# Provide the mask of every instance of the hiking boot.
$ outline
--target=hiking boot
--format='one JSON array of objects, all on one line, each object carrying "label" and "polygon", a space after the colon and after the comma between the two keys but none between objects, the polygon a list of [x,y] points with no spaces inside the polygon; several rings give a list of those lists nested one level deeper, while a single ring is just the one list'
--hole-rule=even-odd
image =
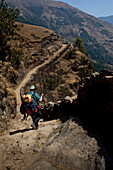
[{"label": "hiking boot", "polygon": [[34,123],[30,126],[34,128],[32,129],[36,129],[36,127]]}]

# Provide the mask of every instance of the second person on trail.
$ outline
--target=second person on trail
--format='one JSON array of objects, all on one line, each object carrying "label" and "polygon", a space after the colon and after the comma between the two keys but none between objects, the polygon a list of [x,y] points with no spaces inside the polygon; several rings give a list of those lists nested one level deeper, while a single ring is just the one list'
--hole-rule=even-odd
[{"label": "second person on trail", "polygon": [[40,97],[39,94],[35,92],[35,88],[36,89],[34,85],[31,85],[30,90],[31,91],[27,93],[30,94],[34,97],[33,98],[35,103],[34,102],[35,106],[35,112],[31,114],[32,120],[33,120],[33,124],[31,126],[35,129],[39,128],[38,127],[38,123],[39,121],[42,116],[41,111],[41,107],[39,106],[39,102],[43,101],[42,100],[43,95],[42,93]]}]

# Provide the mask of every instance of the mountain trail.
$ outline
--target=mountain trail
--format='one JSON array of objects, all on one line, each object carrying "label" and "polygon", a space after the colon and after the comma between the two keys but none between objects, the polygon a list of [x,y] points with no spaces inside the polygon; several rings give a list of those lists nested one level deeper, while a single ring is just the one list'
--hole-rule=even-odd
[{"label": "mountain trail", "polygon": [[[36,153],[38,153],[42,147],[42,146],[45,142],[47,138],[53,131],[55,129],[62,123],[59,119],[45,122],[43,122],[42,118],[39,122],[39,127],[36,131],[31,128],[32,120],[30,116],[28,116],[27,120],[23,120],[23,115],[21,115],[19,109],[20,109],[21,101],[20,93],[20,89],[25,86],[25,85],[33,74],[40,68],[49,64],[53,59],[58,58],[58,55],[62,53],[67,46],[68,45],[64,45],[53,55],[54,56],[42,64],[36,67],[27,74],[23,81],[19,85],[15,91],[17,100],[17,113],[16,118],[10,121],[10,128],[7,129],[0,137],[0,170],[7,170],[5,169],[14,170],[20,170],[31,164],[35,158],[35,156],[38,157]],[[40,155],[39,158],[40,160]]]}]

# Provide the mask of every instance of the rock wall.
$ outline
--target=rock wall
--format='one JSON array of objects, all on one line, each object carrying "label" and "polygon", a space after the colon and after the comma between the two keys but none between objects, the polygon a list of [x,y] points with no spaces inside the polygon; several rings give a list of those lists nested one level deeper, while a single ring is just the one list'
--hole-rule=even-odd
[{"label": "rock wall", "polygon": [[70,109],[74,104],[76,100],[72,99],[68,96],[67,97],[63,99],[60,101],[54,102],[50,102],[44,106],[42,110],[43,118],[44,121],[56,119],[61,119],[62,121],[63,122],[69,119],[71,115],[71,111]]},{"label": "rock wall", "polygon": [[84,125],[84,129],[85,127],[87,129],[90,136],[95,136],[96,139],[101,147],[101,152],[104,156],[106,161],[106,169],[113,169],[113,141],[112,137],[113,121],[113,72],[105,70],[104,70],[98,75],[92,75],[91,78],[87,79],[87,80],[83,88],[80,88],[78,92],[78,98],[76,102],[75,111],[75,112],[82,121]]},{"label": "rock wall", "polygon": [[108,127],[110,128],[109,130],[111,130],[110,126],[112,127],[113,117],[113,73],[111,72],[106,71],[102,71],[102,73],[96,76],[92,75],[92,76],[89,80],[88,78],[83,88],[80,88],[78,92],[78,98],[76,102],[77,103],[76,108],[77,109],[83,113],[84,111],[84,114],[81,114],[81,117],[88,117],[97,127],[101,127],[99,129],[102,127],[104,128],[106,124],[107,128],[104,129],[103,131],[104,135],[106,130],[107,133],[108,129]]}]

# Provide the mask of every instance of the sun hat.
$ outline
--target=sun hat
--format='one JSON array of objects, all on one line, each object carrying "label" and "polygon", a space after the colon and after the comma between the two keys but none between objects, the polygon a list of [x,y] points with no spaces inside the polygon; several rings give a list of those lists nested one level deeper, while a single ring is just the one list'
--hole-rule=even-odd
[{"label": "sun hat", "polygon": [[33,85],[31,85],[30,90],[34,90],[35,88],[35,86]]}]

